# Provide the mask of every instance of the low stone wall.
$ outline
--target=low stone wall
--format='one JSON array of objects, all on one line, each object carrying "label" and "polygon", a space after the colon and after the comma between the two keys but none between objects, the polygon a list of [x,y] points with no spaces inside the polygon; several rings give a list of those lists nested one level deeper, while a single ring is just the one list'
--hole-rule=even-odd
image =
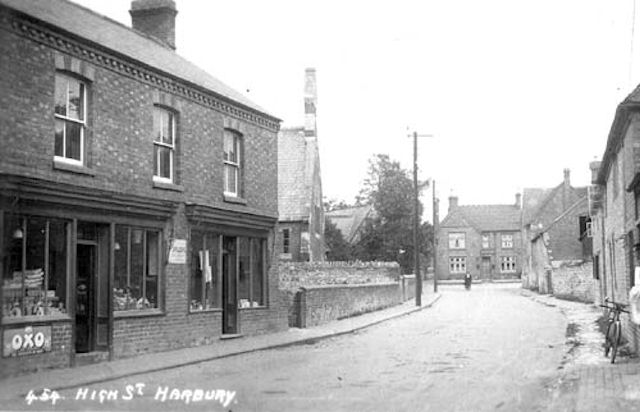
[{"label": "low stone wall", "polygon": [[577,261],[552,261],[552,291],[554,296],[560,298],[579,301],[587,303],[594,303],[594,297],[593,262]]},{"label": "low stone wall", "polygon": [[331,285],[374,284],[396,282],[400,279],[401,273],[400,266],[395,262],[281,262],[279,268],[279,288],[283,290],[296,291],[300,287]]},{"label": "low stone wall", "polygon": [[400,282],[386,283],[355,285],[330,285],[306,287],[302,287],[295,293],[290,295],[291,302],[289,316],[291,326],[304,328],[319,325],[332,321],[381,309],[401,303],[403,298],[401,283]]}]

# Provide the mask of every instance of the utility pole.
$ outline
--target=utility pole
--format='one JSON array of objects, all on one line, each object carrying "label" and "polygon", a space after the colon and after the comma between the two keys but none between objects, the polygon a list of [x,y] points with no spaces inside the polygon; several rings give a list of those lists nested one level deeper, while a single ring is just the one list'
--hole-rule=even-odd
[{"label": "utility pole", "polygon": [[438,224],[438,202],[436,196],[436,183],[435,178],[432,182],[432,187],[433,193],[432,198],[433,220],[432,228],[433,232],[432,246],[433,250],[433,260],[432,258],[433,265],[433,269],[434,293],[438,293],[438,288],[437,265],[436,261],[437,259],[437,246],[438,240],[437,236]]},{"label": "utility pole", "polygon": [[414,131],[412,135],[414,140],[413,141],[414,150],[413,151],[413,159],[414,163],[413,172],[414,185],[413,228],[414,258],[414,269],[416,282],[415,289],[416,294],[415,299],[416,306],[421,306],[422,284],[422,277],[420,272],[419,253],[418,235],[419,227],[419,218],[418,214],[419,206],[419,195],[417,171],[418,168],[417,163],[418,152],[417,137],[432,137],[432,135],[418,135],[418,133]]}]

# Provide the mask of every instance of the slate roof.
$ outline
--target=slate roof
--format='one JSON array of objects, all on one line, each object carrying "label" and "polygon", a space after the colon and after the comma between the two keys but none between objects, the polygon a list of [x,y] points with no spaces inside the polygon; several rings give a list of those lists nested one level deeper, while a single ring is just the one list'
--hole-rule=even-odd
[{"label": "slate roof", "polygon": [[33,17],[69,33],[74,36],[78,36],[103,48],[107,48],[171,77],[176,77],[241,105],[248,109],[267,116],[275,120],[279,120],[241,94],[179,55],[174,51],[158,42],[149,36],[84,7],[66,0],[0,0],[0,4]]},{"label": "slate roof", "polygon": [[281,221],[296,221],[308,219],[310,214],[311,192],[313,181],[313,168],[309,165],[310,161],[309,156],[313,155],[313,148],[309,148],[308,144],[314,143],[305,139],[303,126],[295,128],[282,128],[278,134],[278,208]]},{"label": "slate roof", "polygon": [[479,231],[516,231],[520,230],[520,224],[521,212],[519,208],[514,205],[461,205],[454,208],[439,225],[442,227],[472,227]]},{"label": "slate roof", "polygon": [[367,204],[366,206],[350,208],[325,212],[325,216],[333,223],[334,223],[341,232],[344,238],[347,242],[352,243],[358,232],[363,226],[367,218],[373,216],[373,207]]},{"label": "slate roof", "polygon": [[[556,195],[558,191],[562,190],[564,183],[560,183],[559,185],[553,188],[525,188],[523,191],[523,208],[522,212],[523,216],[522,220],[524,225],[530,223],[534,220],[549,201]],[[575,187],[569,186],[579,200],[580,199],[588,195],[588,187]]]}]

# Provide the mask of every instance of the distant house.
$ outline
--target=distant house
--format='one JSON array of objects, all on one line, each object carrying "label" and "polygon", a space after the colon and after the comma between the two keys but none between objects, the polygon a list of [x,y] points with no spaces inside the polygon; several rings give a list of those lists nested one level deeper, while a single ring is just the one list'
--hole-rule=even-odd
[{"label": "distant house", "polygon": [[317,101],[315,69],[310,68],[305,71],[305,126],[290,128],[282,128],[278,135],[278,192],[279,228],[276,242],[281,260],[302,261],[323,261],[325,254],[324,231],[324,213],[322,201],[322,185],[316,123],[316,105]]},{"label": "distant house", "polygon": [[486,281],[497,279],[518,277],[521,273],[521,253],[522,245],[520,229],[520,195],[516,194],[516,203],[509,205],[458,205],[458,198],[453,196],[449,198],[449,207],[448,214],[440,224],[438,231],[437,262],[437,274],[440,279],[461,279],[468,271],[474,278]]},{"label": "distant house", "polygon": [[352,245],[357,243],[360,239],[364,229],[368,220],[373,217],[374,213],[373,207],[369,205],[354,207],[326,212],[326,216],[340,231],[345,241]]},{"label": "distant house", "polygon": [[585,301],[593,301],[591,273],[592,268],[582,263],[591,261],[592,248],[591,237],[591,220],[589,216],[588,191],[586,187],[573,187],[570,183],[570,171],[565,168],[563,181],[554,188],[526,188],[523,192],[523,206],[522,235],[525,242],[523,249],[523,286],[544,293],[552,293],[557,296],[564,296]]}]

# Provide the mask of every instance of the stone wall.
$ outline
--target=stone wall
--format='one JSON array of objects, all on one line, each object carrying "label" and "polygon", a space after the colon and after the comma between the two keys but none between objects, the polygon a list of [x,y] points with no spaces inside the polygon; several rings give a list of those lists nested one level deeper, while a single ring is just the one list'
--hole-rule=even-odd
[{"label": "stone wall", "polygon": [[399,266],[396,262],[281,262],[279,268],[279,289],[296,292],[300,287],[307,287],[329,285],[375,284],[381,283],[398,282],[402,273]]},{"label": "stone wall", "polygon": [[358,285],[330,285],[303,287],[297,292],[291,295],[292,301],[290,312],[290,326],[305,328],[322,324],[332,321],[381,309],[401,303],[402,299],[401,283],[395,282],[391,283],[364,284]]},{"label": "stone wall", "polygon": [[554,296],[560,298],[580,301],[587,303],[594,303],[594,297],[593,262],[577,261],[554,261],[552,264],[553,268],[552,277],[552,288]]}]

